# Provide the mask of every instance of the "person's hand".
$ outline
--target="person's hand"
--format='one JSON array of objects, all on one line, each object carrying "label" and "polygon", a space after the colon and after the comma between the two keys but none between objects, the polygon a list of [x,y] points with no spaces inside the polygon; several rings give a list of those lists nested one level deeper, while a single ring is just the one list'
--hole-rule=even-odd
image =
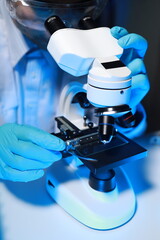
[{"label": "person's hand", "polygon": [[34,180],[42,177],[44,173],[43,169],[48,167],[54,162],[61,159],[61,155],[60,151],[65,150],[65,143],[60,139],[46,132],[31,126],[21,125],[8,123],[1,126],[0,129],[0,178],[6,180],[26,182]]},{"label": "person's hand", "polygon": [[118,43],[124,50],[123,54],[121,57],[121,61],[131,70],[132,76],[132,83],[131,100],[129,105],[132,107],[136,107],[138,103],[142,100],[149,90],[150,87],[148,78],[146,73],[146,69],[143,60],[144,57],[148,46],[147,42],[142,36],[133,33],[129,34],[127,30],[121,27],[115,27],[111,28],[111,33],[117,40],[118,38]]}]

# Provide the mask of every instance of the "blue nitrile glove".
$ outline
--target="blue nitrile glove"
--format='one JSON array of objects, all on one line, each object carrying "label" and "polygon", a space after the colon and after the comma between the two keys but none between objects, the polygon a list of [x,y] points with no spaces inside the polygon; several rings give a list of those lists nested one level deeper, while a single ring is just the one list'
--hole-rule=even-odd
[{"label": "blue nitrile glove", "polygon": [[65,144],[62,140],[46,132],[31,126],[14,124],[9,123],[1,126],[0,129],[0,178],[7,180],[26,182],[34,180],[42,177],[44,173],[43,169],[48,167],[54,162],[61,159],[61,155],[60,151],[64,150]]},{"label": "blue nitrile glove", "polygon": [[143,60],[145,54],[148,46],[147,42],[142,36],[133,33],[129,34],[126,29],[116,26],[111,29],[111,33],[115,38],[119,39],[118,42],[119,44],[124,50],[123,54],[121,58],[122,62],[131,70],[132,74],[132,84],[131,101],[129,105],[133,108],[136,107],[147,93],[148,92],[150,87],[148,78],[146,73],[146,69]]}]

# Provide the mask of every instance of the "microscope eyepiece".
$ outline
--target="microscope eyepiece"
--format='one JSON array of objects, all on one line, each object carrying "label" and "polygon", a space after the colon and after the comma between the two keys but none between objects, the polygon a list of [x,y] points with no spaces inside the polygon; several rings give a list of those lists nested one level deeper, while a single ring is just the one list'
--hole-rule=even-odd
[{"label": "microscope eyepiece", "polygon": [[46,28],[50,33],[51,35],[58,30],[65,28],[66,28],[66,27],[62,20],[57,16],[53,16],[49,17],[45,22],[45,26]]},{"label": "microscope eyepiece", "polygon": [[80,28],[85,30],[89,30],[90,29],[96,28],[96,25],[94,21],[91,17],[88,16],[84,17],[84,18],[80,20],[79,25]]}]

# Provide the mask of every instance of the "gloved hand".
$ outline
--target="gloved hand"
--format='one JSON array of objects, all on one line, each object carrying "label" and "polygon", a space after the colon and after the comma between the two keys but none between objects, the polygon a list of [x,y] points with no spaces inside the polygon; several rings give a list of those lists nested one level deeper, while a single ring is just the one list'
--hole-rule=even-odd
[{"label": "gloved hand", "polygon": [[61,155],[60,151],[64,150],[65,144],[62,140],[46,132],[31,126],[21,125],[8,123],[0,127],[0,178],[7,180],[18,181],[25,182],[34,180],[42,177],[44,173],[43,169],[48,167],[54,162],[61,159]]},{"label": "gloved hand", "polygon": [[147,42],[142,36],[133,33],[129,34],[127,30],[121,27],[115,27],[111,28],[111,33],[114,37],[118,39],[119,44],[124,50],[121,60],[131,71],[132,73],[132,86],[131,97],[131,101],[129,105],[133,108],[136,107],[147,93],[148,92],[150,87],[148,78],[146,73],[146,69],[143,60],[145,54],[148,46]]}]

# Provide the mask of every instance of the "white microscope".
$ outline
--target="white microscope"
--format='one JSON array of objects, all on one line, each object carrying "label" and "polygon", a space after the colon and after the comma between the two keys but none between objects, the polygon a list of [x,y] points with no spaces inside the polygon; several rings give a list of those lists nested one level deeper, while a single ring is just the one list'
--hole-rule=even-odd
[{"label": "white microscope", "polygon": [[[76,219],[88,227],[101,230],[112,229],[122,225],[130,220],[135,213],[136,205],[136,198],[129,179],[120,166],[125,163],[142,158],[146,156],[146,150],[117,131],[114,124],[117,122],[125,127],[132,127],[135,123],[135,119],[128,104],[130,100],[132,82],[130,70],[118,59],[123,54],[123,49],[118,45],[117,40],[111,35],[109,27],[101,27],[95,28],[94,23],[90,17],[83,18],[80,23],[81,29],[66,28],[62,20],[55,15],[46,20],[45,25],[51,34],[48,46],[48,50],[55,60],[61,69],[74,76],[75,81],[66,85],[63,90],[60,99],[60,117],[55,118],[60,132],[55,134],[66,142],[66,149],[63,153],[63,159],[53,164],[47,175],[47,189],[52,198],[67,212]],[[88,81],[84,84],[79,83],[76,79],[76,77],[86,75]]]}]

